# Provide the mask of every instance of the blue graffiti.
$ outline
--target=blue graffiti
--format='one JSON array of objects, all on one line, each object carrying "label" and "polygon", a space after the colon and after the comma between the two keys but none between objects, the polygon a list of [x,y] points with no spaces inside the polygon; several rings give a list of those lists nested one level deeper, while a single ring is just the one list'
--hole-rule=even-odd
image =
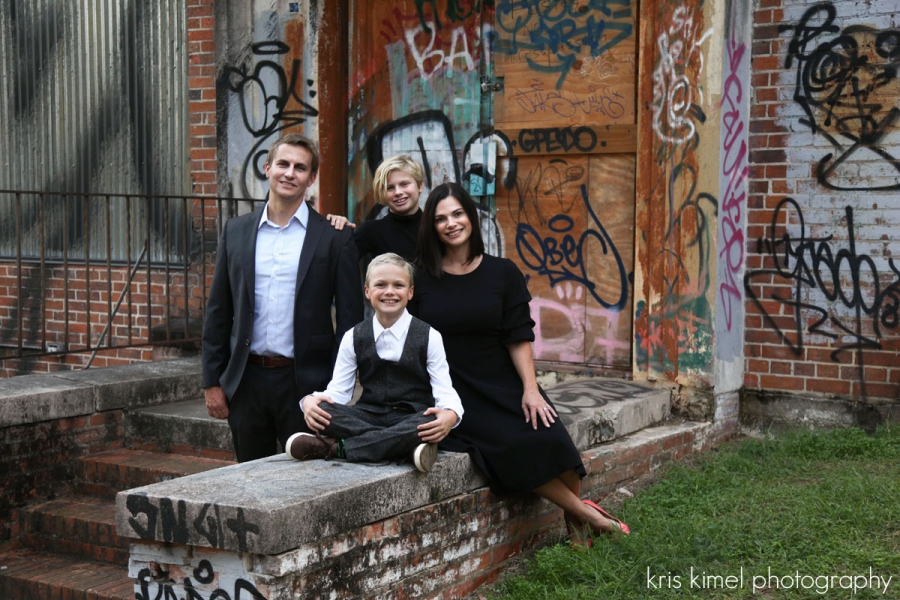
[{"label": "blue graffiti", "polygon": [[[516,237],[516,247],[520,258],[525,265],[540,275],[546,275],[552,287],[561,282],[570,281],[582,284],[599,304],[605,308],[620,311],[626,307],[628,295],[628,285],[630,276],[626,271],[624,263],[615,246],[590,204],[586,185],[582,184],[580,188],[583,201],[590,217],[590,221],[597,229],[587,228],[576,242],[574,235],[570,234],[574,227],[574,219],[561,213],[549,219],[547,226],[555,234],[565,234],[561,241],[552,235],[543,239],[531,225],[521,223],[517,226]],[[615,262],[619,284],[619,298],[613,302],[608,302],[600,296],[596,284],[589,279],[585,262],[585,253],[586,243],[591,240],[599,242],[603,254],[611,256]]]},{"label": "blue graffiti", "polygon": [[526,57],[529,67],[537,72],[560,73],[555,88],[560,89],[571,69],[576,66],[577,58],[582,46],[589,48],[592,57],[597,57],[631,36],[633,32],[633,22],[607,19],[630,19],[632,15],[630,0],[589,0],[586,5],[578,5],[570,0],[500,0],[496,7],[496,21],[498,31],[509,35],[498,35],[493,49],[497,53],[514,55],[524,51],[548,51],[558,59],[558,64],[545,64]]}]

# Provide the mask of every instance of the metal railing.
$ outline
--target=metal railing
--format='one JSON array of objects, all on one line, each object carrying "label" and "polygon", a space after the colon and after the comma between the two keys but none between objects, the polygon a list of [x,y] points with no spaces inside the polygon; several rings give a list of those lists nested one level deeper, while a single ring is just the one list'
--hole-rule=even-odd
[{"label": "metal railing", "polygon": [[257,201],[197,196],[155,196],[131,194],[93,194],[0,190],[0,361],[92,352],[87,368],[98,351],[177,345],[198,345],[218,238],[225,220],[250,210]]}]

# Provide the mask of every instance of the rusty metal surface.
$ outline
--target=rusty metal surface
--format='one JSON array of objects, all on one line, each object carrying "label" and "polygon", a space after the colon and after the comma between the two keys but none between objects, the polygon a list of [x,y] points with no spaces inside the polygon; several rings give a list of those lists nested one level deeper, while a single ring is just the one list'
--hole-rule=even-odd
[{"label": "rusty metal surface", "polygon": [[[115,194],[189,194],[187,51],[186,0],[35,0],[27,2],[4,3],[0,11],[0,132],[0,189],[24,189],[78,194],[101,190]],[[0,198],[0,255],[16,256],[13,220],[20,225],[22,257],[37,257],[43,247],[49,257],[60,259],[64,236],[69,244],[80,243],[79,252],[99,256],[110,254],[121,261],[141,249],[124,247],[126,216],[114,194],[109,203],[100,196],[68,203],[70,212],[64,219],[59,201],[47,196],[47,206],[40,207],[30,198],[22,195],[16,208],[9,197]],[[94,220],[110,208],[109,225],[86,237],[80,225],[90,212]],[[178,218],[178,211],[150,215],[153,232],[161,237],[165,224]],[[112,251],[107,254],[104,243],[109,239]],[[24,219],[16,218],[15,209],[22,210]]]}]

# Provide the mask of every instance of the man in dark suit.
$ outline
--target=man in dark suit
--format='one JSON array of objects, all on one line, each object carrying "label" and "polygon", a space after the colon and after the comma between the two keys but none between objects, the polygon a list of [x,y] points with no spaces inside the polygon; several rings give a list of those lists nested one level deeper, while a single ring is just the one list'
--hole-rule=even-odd
[{"label": "man in dark suit", "polygon": [[[335,354],[343,334],[363,319],[363,311],[357,252],[351,229],[337,231],[304,201],[308,187],[316,181],[319,159],[314,143],[299,134],[287,134],[270,147],[265,169],[270,188],[267,205],[249,214],[227,220],[221,236],[202,337],[202,382],[209,414],[218,419],[228,418],[239,463],[276,454],[276,438],[283,446],[290,434],[308,430],[298,401],[314,391],[324,390],[331,376]],[[333,325],[331,310],[333,301],[336,311],[336,331]]]}]

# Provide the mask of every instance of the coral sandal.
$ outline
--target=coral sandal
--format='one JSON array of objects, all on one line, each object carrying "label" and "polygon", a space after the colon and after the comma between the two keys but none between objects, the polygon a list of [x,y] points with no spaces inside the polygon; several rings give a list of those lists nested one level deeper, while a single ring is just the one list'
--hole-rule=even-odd
[{"label": "coral sandal", "polygon": [[626,535],[630,535],[630,529],[624,522],[616,518],[597,504],[588,499],[584,499],[582,502],[598,511],[603,516],[616,525],[620,530],[620,531]]}]

